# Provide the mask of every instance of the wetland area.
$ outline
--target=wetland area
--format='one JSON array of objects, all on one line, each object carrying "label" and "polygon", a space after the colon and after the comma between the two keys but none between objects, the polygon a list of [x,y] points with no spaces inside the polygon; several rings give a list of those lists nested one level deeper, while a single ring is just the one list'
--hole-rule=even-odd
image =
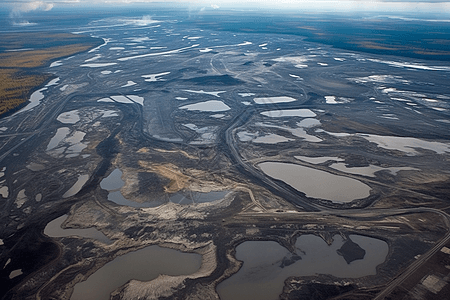
[{"label": "wetland area", "polygon": [[[392,51],[384,55],[340,45],[326,45],[296,33],[278,34],[271,28],[254,28],[238,15],[225,22],[215,9],[189,14],[184,10],[157,8],[148,17],[140,11],[88,14],[82,18],[68,12],[64,28],[37,20],[27,30],[9,24],[11,32],[28,35],[53,32],[91,43],[88,47],[41,60],[46,63],[33,69],[46,78],[28,92],[28,101],[0,119],[0,299],[270,299],[444,299],[448,290],[449,261],[435,257],[450,254],[450,67],[448,61],[400,54]],[[281,28],[292,27],[299,17],[270,16]],[[21,48],[0,48],[1,54],[28,51]],[[381,18],[370,22],[395,22]],[[394,20],[400,24],[419,21]]]}]

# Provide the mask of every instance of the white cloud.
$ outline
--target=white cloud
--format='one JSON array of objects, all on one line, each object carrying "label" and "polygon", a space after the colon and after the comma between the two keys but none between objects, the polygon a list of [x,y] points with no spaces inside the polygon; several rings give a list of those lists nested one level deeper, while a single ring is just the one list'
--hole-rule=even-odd
[{"label": "white cloud", "polygon": [[445,1],[441,0],[275,0],[175,0],[76,0],[42,0],[38,1],[20,0],[0,0],[0,3],[14,3],[14,12],[19,13],[34,10],[50,10],[53,6],[53,4],[61,6],[67,5],[108,6],[150,3],[155,2],[171,4],[172,3],[182,3],[187,4],[192,7],[215,9],[220,8],[227,9],[231,8],[270,9],[309,10],[310,11],[334,11],[338,12],[353,11],[403,12],[425,12],[450,13],[450,0]]},{"label": "white cloud", "polygon": [[10,17],[15,18],[21,17],[22,13],[38,10],[46,11],[50,11],[54,6],[54,4],[50,2],[38,1],[31,1],[29,2],[20,2],[15,4],[10,14]]}]

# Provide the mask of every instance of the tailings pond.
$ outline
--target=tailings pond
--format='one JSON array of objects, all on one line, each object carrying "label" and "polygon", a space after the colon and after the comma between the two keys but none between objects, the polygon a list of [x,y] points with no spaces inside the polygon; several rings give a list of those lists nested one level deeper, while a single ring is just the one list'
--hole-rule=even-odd
[{"label": "tailings pond", "polygon": [[102,267],[89,277],[86,281],[76,284],[70,300],[109,300],[112,292],[124,284],[133,279],[143,281],[149,281],[155,279],[161,274],[174,276],[191,274],[197,271],[201,265],[201,254],[185,253],[176,250],[154,246],[150,246],[140,250],[123,255],[116,258]]},{"label": "tailings pond", "polygon": [[107,244],[111,244],[113,242],[106,237],[103,233],[92,227],[84,229],[74,229],[70,228],[64,229],[61,226],[66,220],[68,217],[67,215],[63,215],[48,223],[44,230],[44,234],[51,237],[61,237],[78,236],[80,237],[96,239]]},{"label": "tailings pond", "polygon": [[306,196],[316,198],[328,200],[338,203],[345,203],[358,199],[367,198],[370,194],[370,187],[360,181],[350,178],[336,175],[323,171],[290,163],[272,162],[265,162],[257,165],[266,175],[276,179],[281,180],[296,189],[306,194]]},{"label": "tailings pond", "polygon": [[335,235],[330,246],[321,238],[314,235],[301,235],[295,243],[295,253],[290,252],[275,241],[248,241],[241,244],[236,248],[236,258],[244,263],[237,273],[218,285],[217,290],[222,300],[241,300],[247,299],[270,300],[277,299],[282,292],[284,281],[289,277],[312,276],[319,274],[331,275],[340,278],[357,278],[376,274],[376,267],[385,261],[389,249],[387,243],[381,240],[359,235],[350,235],[346,242],[340,235]]}]

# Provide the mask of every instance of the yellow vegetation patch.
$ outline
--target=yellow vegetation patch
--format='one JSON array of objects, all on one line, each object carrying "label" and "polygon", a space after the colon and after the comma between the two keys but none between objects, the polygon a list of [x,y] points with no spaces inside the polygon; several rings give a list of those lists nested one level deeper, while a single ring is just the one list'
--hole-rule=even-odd
[{"label": "yellow vegetation patch", "polygon": [[[90,49],[98,44],[97,40],[73,34],[21,33],[5,33],[0,35],[0,115],[26,102],[30,95],[32,90],[44,84],[52,76],[48,74],[42,74],[30,73],[31,68],[41,67],[56,59],[69,56]],[[15,51],[7,52],[7,50],[25,49],[29,49],[25,51]]]},{"label": "yellow vegetation patch", "polygon": [[1,53],[0,54],[0,65],[3,69],[4,67],[11,68],[30,68],[42,66],[48,62],[55,59],[72,55],[76,53],[82,52],[87,50],[91,48],[91,45],[78,44],[73,45],[69,45],[36,50]]},{"label": "yellow vegetation patch", "polygon": [[45,74],[35,75],[26,75],[21,72],[17,69],[0,69],[0,115],[18,106],[26,101],[32,89],[43,84],[48,80],[50,76]]}]

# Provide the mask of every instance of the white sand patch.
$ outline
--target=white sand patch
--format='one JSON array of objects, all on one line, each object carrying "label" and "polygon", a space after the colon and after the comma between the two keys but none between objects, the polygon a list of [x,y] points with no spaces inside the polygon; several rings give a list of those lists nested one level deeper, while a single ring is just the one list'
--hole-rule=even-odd
[{"label": "white sand patch", "polygon": [[221,93],[225,93],[226,91],[207,92],[203,90],[184,90],[185,92],[201,94],[206,94],[211,95],[216,97],[220,97],[219,94]]},{"label": "white sand patch", "polygon": [[300,127],[305,128],[310,128],[318,126],[321,124],[319,120],[314,118],[307,118],[305,119],[296,124]]},{"label": "white sand patch", "polygon": [[144,98],[136,95],[127,95],[128,98],[141,105],[141,106],[145,105],[143,104],[144,102]]},{"label": "white sand patch", "polygon": [[109,98],[103,98],[96,101],[99,102],[110,102],[114,103],[114,100],[113,100]]},{"label": "white sand patch", "polygon": [[215,100],[209,100],[211,101],[202,102],[184,106],[180,107],[180,109],[186,109],[190,111],[198,111],[211,112],[226,111],[231,109],[230,107],[221,101]]},{"label": "white sand patch", "polygon": [[446,66],[427,66],[422,64],[414,63],[400,62],[390,61],[386,61],[375,59],[368,59],[369,61],[386,64],[393,67],[404,68],[410,68],[422,70],[439,71],[450,71],[450,67]]},{"label": "white sand patch", "polygon": [[338,102],[336,102],[336,97],[334,96],[325,96],[326,102],[328,104],[338,104]]},{"label": "white sand patch", "polygon": [[351,81],[353,81],[357,83],[365,83],[369,82],[382,83],[401,83],[408,84],[411,82],[407,80],[404,80],[401,76],[387,75],[371,75],[366,77],[351,78],[347,78]]},{"label": "white sand patch", "polygon": [[126,38],[132,41],[133,42],[137,43],[141,43],[146,41],[150,41],[154,39],[150,39],[149,37],[133,37],[131,38]]},{"label": "white sand patch", "polygon": [[343,104],[348,103],[354,100],[355,99],[343,97],[329,96],[325,96],[326,103],[329,104]]},{"label": "white sand patch", "polygon": [[103,67],[115,65],[118,63],[91,63],[89,64],[83,64],[79,66],[83,67],[98,68]]},{"label": "white sand patch", "polygon": [[64,64],[60,61],[56,61],[52,63],[51,62],[50,68],[60,66]]},{"label": "white sand patch", "polygon": [[19,114],[30,110],[39,105],[44,97],[43,91],[47,90],[47,88],[45,87],[36,91],[31,95],[29,100],[30,102],[29,104],[22,109],[15,113],[15,114]]},{"label": "white sand patch", "polygon": [[164,55],[178,53],[180,53],[188,49],[189,49],[200,46],[198,45],[200,44],[197,44],[187,47],[176,49],[163,52],[151,53],[133,56],[125,57],[117,59],[120,61],[126,61],[134,59],[144,58],[147,57]]},{"label": "white sand patch", "polygon": [[49,87],[52,86],[57,85],[60,79],[59,76],[58,78],[52,79],[49,83],[45,85],[45,87]]},{"label": "white sand patch", "polygon": [[285,142],[294,141],[294,139],[284,137],[276,134],[271,133],[264,136],[260,136],[252,140],[253,143],[274,144],[281,143]]},{"label": "white sand patch", "polygon": [[91,62],[97,60],[103,56],[100,54],[96,54],[95,56],[89,59],[87,59],[83,62]]},{"label": "white sand patch", "polygon": [[126,84],[120,87],[127,87],[136,85],[137,84],[133,81],[128,81],[127,84]]},{"label": "white sand patch", "polygon": [[87,52],[90,53],[91,53],[96,51],[102,47],[106,46],[111,40],[112,39],[103,38],[104,42],[103,44],[95,48],[90,50],[90,51]]},{"label": "white sand patch", "polygon": [[65,112],[61,114],[57,117],[57,120],[64,124],[76,124],[80,119],[78,110],[72,110],[74,111]]},{"label": "white sand patch", "polygon": [[214,118],[218,118],[219,119],[224,117],[227,115],[221,114],[213,114],[215,115],[210,115],[210,117]]},{"label": "white sand patch", "polygon": [[253,96],[256,94],[252,93],[238,93],[239,96],[244,97],[248,97]]},{"label": "white sand patch", "polygon": [[170,74],[170,72],[162,72],[164,73],[152,74],[147,75],[143,75],[140,77],[146,78],[148,78],[144,80],[147,82],[152,82],[161,81],[164,79],[161,79],[158,77]]},{"label": "white sand patch", "polygon": [[303,80],[303,78],[297,75],[291,74],[289,74],[289,76],[295,78],[299,80]]},{"label": "white sand patch", "polygon": [[240,141],[245,142],[251,141],[252,140],[257,137],[257,134],[252,133],[245,131],[240,131],[242,132],[238,132],[237,135]]},{"label": "white sand patch", "polygon": [[310,58],[306,56],[285,56],[274,59],[273,60],[273,61],[280,62],[286,62],[291,63],[295,65],[300,64],[302,64],[310,60]]},{"label": "white sand patch", "polygon": [[261,112],[262,115],[273,118],[286,117],[300,117],[307,118],[316,117],[315,113],[309,109],[291,109],[287,110],[277,110],[267,111]]},{"label": "white sand patch", "polygon": [[255,98],[253,99],[256,104],[267,104],[282,103],[286,103],[290,102],[297,101],[297,99],[291,97],[285,96],[279,96],[277,97],[267,97]]},{"label": "white sand patch", "polygon": [[390,98],[393,100],[407,102],[410,100],[400,98],[392,97]]}]

